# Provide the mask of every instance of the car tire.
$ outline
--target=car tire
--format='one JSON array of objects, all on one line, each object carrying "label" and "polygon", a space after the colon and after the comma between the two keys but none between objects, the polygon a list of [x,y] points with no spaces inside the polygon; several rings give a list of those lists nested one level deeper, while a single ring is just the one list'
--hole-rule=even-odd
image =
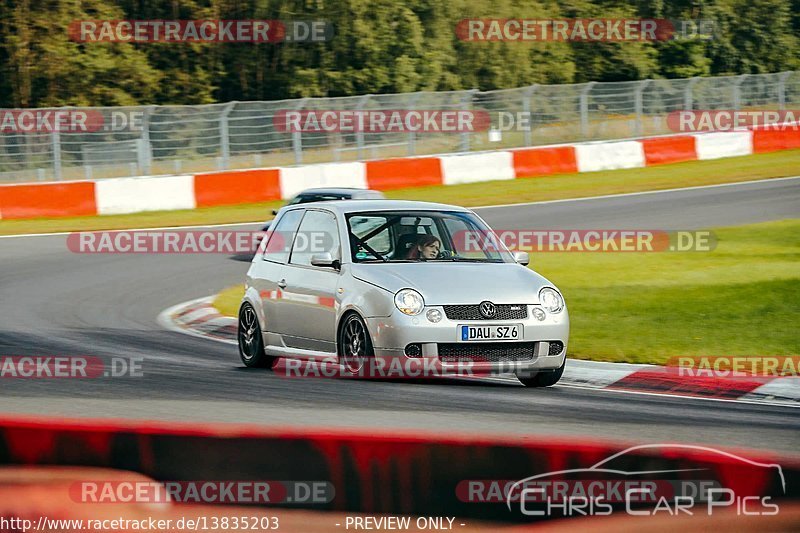
[{"label": "car tire", "polygon": [[556,384],[561,378],[565,369],[566,357],[561,366],[554,371],[541,371],[531,376],[517,375],[518,380],[527,387],[548,387]]},{"label": "car tire", "polygon": [[361,373],[370,360],[374,358],[374,351],[368,330],[362,318],[356,313],[350,313],[343,318],[338,334],[337,345],[337,351],[340,363],[349,374],[356,375]]},{"label": "car tire", "polygon": [[264,350],[263,340],[257,315],[254,309],[250,303],[245,302],[240,308],[239,314],[237,335],[240,357],[245,366],[251,368],[272,368],[275,362],[275,358],[266,354]]}]

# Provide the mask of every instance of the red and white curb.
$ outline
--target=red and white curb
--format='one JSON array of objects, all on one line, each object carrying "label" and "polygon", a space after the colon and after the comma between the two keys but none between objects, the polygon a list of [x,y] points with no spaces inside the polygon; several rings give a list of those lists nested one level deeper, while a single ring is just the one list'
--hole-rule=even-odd
[{"label": "red and white curb", "polygon": [[769,377],[759,376],[737,377],[717,377],[694,372],[701,375],[691,375],[674,367],[670,368],[656,365],[613,363],[570,359],[560,383],[591,388],[650,394],[664,394],[678,396],[788,405],[800,407],[800,377]]},{"label": "red and white curb", "polygon": [[[589,389],[698,398],[800,407],[800,377],[786,377],[774,378],[757,376],[728,378],[697,375],[682,375],[678,369],[656,365],[616,363],[569,359],[559,385]],[[170,330],[233,345],[237,344],[237,322],[235,318],[221,315],[212,305],[213,297],[205,297],[169,307],[158,316],[158,323]],[[488,378],[495,380],[511,381],[515,378]]]},{"label": "red and white curb", "polygon": [[161,312],[157,319],[160,325],[169,330],[197,337],[209,339],[228,344],[237,345],[237,318],[222,315],[211,305],[215,297],[211,296],[188,301],[171,307]]}]

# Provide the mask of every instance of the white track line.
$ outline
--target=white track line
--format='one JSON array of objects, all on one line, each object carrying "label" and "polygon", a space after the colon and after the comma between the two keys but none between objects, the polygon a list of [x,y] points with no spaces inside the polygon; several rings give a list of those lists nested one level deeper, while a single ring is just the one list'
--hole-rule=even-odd
[{"label": "white track line", "polygon": [[[697,190],[744,185],[761,184],[780,181],[800,179],[800,175],[785,177],[762,179],[719,184],[636,192],[584,197],[570,198],[554,200],[480,206],[469,207],[474,210],[506,208],[533,205],[541,205],[571,202],[600,200],[614,198]],[[149,231],[206,228],[232,227],[264,224],[265,220],[235,223],[156,227],[138,228],[121,228],[101,230],[95,229],[82,230],[87,232],[112,231]],[[0,239],[35,237],[68,235],[82,231],[77,229],[76,231],[6,235],[0,235]]]},{"label": "white track line", "polygon": [[560,382],[553,387],[561,388],[562,387],[605,392],[651,396],[676,398],[694,400],[698,400],[759,405],[781,407],[800,408],[800,404],[752,400],[736,399],[716,398],[686,395],[641,391],[637,391],[609,388],[598,388],[562,383]]},{"label": "white track line", "polygon": [[800,176],[790,176],[788,177],[770,178],[766,179],[707,185],[677,188],[653,190],[636,192],[605,195],[554,200],[492,205],[475,207],[469,209],[490,209],[532,205],[542,205],[569,202],[586,201],[655,194],[717,188],[741,185],[747,185],[789,180],[800,179]]},{"label": "white track line", "polygon": [[111,232],[134,231],[152,231],[182,229],[207,228],[232,227],[259,224],[263,225],[266,221],[256,221],[254,222],[244,222],[236,223],[214,224],[198,225],[176,226],[156,227],[134,228],[98,229],[90,229],[60,232],[44,233],[21,234],[11,235],[0,235],[0,239],[31,237],[41,237],[67,235],[84,232]]}]

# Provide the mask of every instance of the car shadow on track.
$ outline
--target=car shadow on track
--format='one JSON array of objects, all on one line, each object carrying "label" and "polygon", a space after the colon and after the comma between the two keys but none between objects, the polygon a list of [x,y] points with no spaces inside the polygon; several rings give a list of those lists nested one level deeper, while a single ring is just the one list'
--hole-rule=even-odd
[{"label": "car shadow on track", "polygon": [[251,263],[254,257],[254,253],[243,253],[241,254],[236,254],[229,257],[229,259],[236,261],[244,262]]},{"label": "car shadow on track", "polygon": [[232,370],[245,374],[269,374],[285,380],[322,380],[330,382],[335,381],[353,381],[361,383],[385,383],[397,385],[401,384],[420,385],[430,386],[434,385],[454,387],[493,387],[497,388],[522,387],[522,383],[511,377],[506,378],[460,377],[408,378],[399,378],[379,377],[367,378],[352,376],[306,375],[289,375],[272,369],[262,368],[249,368],[242,366],[233,366]]}]

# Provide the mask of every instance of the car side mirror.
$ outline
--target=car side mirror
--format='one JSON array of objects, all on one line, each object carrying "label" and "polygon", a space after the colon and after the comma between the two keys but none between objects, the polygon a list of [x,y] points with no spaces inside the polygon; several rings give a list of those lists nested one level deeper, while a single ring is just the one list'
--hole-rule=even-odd
[{"label": "car side mirror", "polygon": [[313,254],[310,261],[312,266],[333,268],[337,270],[340,268],[340,261],[333,258],[331,253],[327,252],[323,253]]},{"label": "car side mirror", "polygon": [[273,215],[277,215],[278,213],[278,209],[273,209],[272,212]]},{"label": "car side mirror", "polygon": [[527,266],[530,261],[528,252],[513,252],[513,258],[515,262],[524,266]]}]

